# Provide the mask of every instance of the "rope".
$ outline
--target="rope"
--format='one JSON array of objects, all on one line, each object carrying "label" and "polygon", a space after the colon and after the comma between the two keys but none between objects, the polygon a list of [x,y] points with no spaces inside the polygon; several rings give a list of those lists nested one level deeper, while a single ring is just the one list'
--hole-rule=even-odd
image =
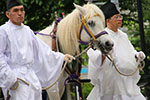
[{"label": "rope", "polygon": [[[68,62],[69,61],[65,61],[64,66],[63,64],[63,69],[62,69],[60,74],[56,81],[51,85],[47,87],[43,87],[42,90],[46,90],[50,88],[55,85],[62,75],[65,69]],[[80,56],[84,53],[87,52],[88,49],[91,48],[91,44],[88,44],[90,45],[79,54],[74,57],[76,58]],[[70,70],[69,73],[71,74]]]},{"label": "rope", "polygon": [[[111,54],[106,55],[106,56],[112,63],[113,64],[117,72],[120,74],[124,76],[131,76],[134,75],[138,71],[138,68],[141,72],[145,65],[145,62],[144,61],[142,61],[142,64],[140,63],[140,60],[138,60],[138,62],[139,64],[138,64],[137,68],[132,72],[128,74],[122,72],[117,67],[116,64],[114,62],[113,58]],[[108,56],[108,55],[110,55]],[[110,56],[110,57],[109,57]]]},{"label": "rope", "polygon": [[22,79],[21,78],[17,78],[17,80],[15,84],[15,87],[9,88],[12,90],[16,90],[19,86],[19,81],[21,81],[27,85],[29,86],[29,83],[28,83]]},{"label": "rope", "polygon": [[64,71],[68,62],[69,61],[65,61],[64,66],[63,64],[63,69],[62,69],[60,74],[56,81],[54,83],[47,87],[43,87],[42,90],[46,90],[50,88],[55,85],[60,78]]},{"label": "rope", "polygon": [[92,44],[88,44],[90,45],[79,54],[75,56],[75,58],[79,57],[83,54],[86,53],[89,48],[91,48]]}]

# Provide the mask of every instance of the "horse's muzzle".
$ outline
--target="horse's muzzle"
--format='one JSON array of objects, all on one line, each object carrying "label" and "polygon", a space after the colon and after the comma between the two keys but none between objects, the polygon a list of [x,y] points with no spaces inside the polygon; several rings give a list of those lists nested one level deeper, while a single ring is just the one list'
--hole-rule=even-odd
[{"label": "horse's muzzle", "polygon": [[111,41],[107,41],[103,43],[99,42],[100,41],[95,41],[94,43],[94,47],[98,49],[100,49],[100,51],[104,54],[105,54],[109,53],[112,49],[114,45],[115,44]]}]

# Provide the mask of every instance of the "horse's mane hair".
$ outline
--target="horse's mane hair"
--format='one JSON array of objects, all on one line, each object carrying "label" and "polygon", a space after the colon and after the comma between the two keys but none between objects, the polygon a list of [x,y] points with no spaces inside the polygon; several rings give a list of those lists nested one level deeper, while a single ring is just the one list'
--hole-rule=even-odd
[{"label": "horse's mane hair", "polygon": [[[77,35],[80,23],[80,13],[76,8],[72,13],[68,14],[65,18],[62,19],[58,25],[57,35],[60,45],[60,47],[63,53],[67,53],[73,55],[78,54],[79,52],[79,44]],[[85,14],[87,14],[83,17],[93,16],[96,13],[98,13],[102,19],[103,22],[104,20],[104,16],[102,12],[96,5],[92,4],[88,4],[90,3],[87,4],[83,6],[86,10]]]}]

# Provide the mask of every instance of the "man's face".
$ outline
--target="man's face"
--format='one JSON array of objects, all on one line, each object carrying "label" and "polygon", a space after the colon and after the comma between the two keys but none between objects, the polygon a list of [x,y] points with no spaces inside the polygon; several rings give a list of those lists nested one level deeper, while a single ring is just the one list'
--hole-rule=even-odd
[{"label": "man's face", "polygon": [[9,9],[9,11],[6,11],[6,16],[9,18],[12,23],[20,26],[21,24],[24,20],[25,13],[23,5],[19,5],[21,6],[15,6]]},{"label": "man's face", "polygon": [[118,28],[122,26],[122,16],[120,14],[116,14],[109,19],[109,24],[110,22],[112,26],[116,28]]}]

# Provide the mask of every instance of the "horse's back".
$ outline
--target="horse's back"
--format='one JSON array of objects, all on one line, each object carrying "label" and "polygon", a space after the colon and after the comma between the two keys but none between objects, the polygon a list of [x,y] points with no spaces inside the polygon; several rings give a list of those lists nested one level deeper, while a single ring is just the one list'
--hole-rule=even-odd
[{"label": "horse's back", "polygon": [[52,27],[50,26],[48,27],[47,27],[39,32],[40,33],[47,34],[47,35],[43,35],[37,34],[37,37],[41,39],[43,41],[49,46],[51,47],[52,42],[51,44],[52,39],[51,36],[46,36],[49,34],[50,34],[51,30],[52,32]]}]

